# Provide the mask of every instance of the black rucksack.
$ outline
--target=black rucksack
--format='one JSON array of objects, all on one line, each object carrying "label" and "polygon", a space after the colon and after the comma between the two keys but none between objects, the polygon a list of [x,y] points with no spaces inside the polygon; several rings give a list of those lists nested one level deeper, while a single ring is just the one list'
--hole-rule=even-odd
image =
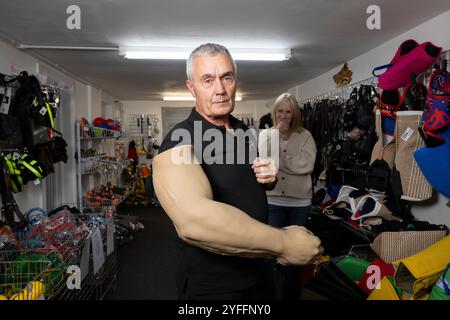
[{"label": "black rucksack", "polygon": [[18,75],[16,79],[19,84],[19,87],[14,96],[11,104],[10,113],[22,121],[28,118],[35,119],[37,123],[48,128],[54,128],[54,121],[56,114],[55,108],[52,107],[46,100],[46,95],[42,93],[40,84],[37,78],[33,75],[29,75],[24,71]]}]

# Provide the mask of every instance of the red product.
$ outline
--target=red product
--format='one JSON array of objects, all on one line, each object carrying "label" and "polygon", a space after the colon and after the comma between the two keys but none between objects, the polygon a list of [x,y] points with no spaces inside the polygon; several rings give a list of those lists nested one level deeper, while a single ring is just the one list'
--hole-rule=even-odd
[{"label": "red product", "polygon": [[94,119],[93,124],[96,127],[101,127],[105,125],[106,123],[105,119],[100,117],[98,117]]},{"label": "red product", "polygon": [[[359,284],[360,288],[368,294],[370,294],[374,288],[369,288],[369,284],[370,284],[376,287],[376,283],[375,285],[372,280],[369,280],[369,277],[374,277],[375,280],[375,275],[381,282],[381,279],[385,276],[393,276],[395,272],[395,270],[392,264],[388,264],[383,261],[383,260],[379,258],[374,260],[371,264],[371,266],[376,266],[379,268],[380,274],[378,275],[375,274],[376,271],[368,272],[363,273],[362,277],[359,280]],[[375,270],[377,270],[376,267]]]}]

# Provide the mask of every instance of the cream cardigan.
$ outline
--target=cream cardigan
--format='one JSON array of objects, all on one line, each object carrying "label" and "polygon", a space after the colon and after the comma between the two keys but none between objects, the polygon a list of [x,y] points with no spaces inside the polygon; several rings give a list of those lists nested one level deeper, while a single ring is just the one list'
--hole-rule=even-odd
[{"label": "cream cardigan", "polygon": [[[311,174],[314,168],[316,156],[316,145],[312,136],[308,130],[304,129],[300,133],[296,132],[292,133],[287,143],[283,144],[280,137],[280,143],[278,181],[275,189],[266,192],[268,196],[274,196],[291,197],[299,199],[312,199],[312,183]],[[261,144],[268,143],[269,134],[273,134],[273,129],[265,129],[260,134],[259,147]]]}]

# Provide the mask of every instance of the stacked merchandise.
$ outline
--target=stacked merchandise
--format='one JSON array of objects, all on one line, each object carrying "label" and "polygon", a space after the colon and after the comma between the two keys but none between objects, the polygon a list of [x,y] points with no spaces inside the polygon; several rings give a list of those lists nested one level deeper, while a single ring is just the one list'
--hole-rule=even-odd
[{"label": "stacked merchandise", "polygon": [[[80,154],[77,171],[79,184],[79,205],[88,225],[104,225],[109,217],[113,218],[114,240],[115,245],[120,245],[133,239],[136,232],[144,227],[134,216],[118,214],[118,207],[131,196],[136,188],[134,176],[129,170],[133,170],[134,166],[129,159],[125,159],[125,153],[123,142],[118,138],[123,138],[120,123],[110,119],[96,118],[91,126],[87,120],[82,118],[79,124],[79,135],[77,139],[77,148]],[[106,145],[106,141],[115,142],[112,149],[110,144]],[[114,155],[109,155],[106,151],[114,150]],[[93,177],[94,179],[85,180],[81,178],[88,178]],[[104,238],[104,230],[100,229]],[[90,143],[85,146],[81,143]]]},{"label": "stacked merchandise", "polygon": [[81,137],[89,139],[92,138],[120,138],[123,134],[120,122],[112,119],[106,119],[98,117],[94,119],[92,127],[89,123],[87,119],[83,118],[80,119],[80,125]]},{"label": "stacked merchandise", "polygon": [[388,232],[381,234],[371,246],[355,246],[346,255],[330,259],[317,265],[313,274],[306,285],[307,288],[329,299],[340,300],[450,300],[450,236],[446,236],[442,233],[423,231],[405,231],[403,232]]},{"label": "stacked merchandise", "polygon": [[[19,300],[53,299],[62,300],[82,300],[94,298],[101,299],[106,293],[106,287],[110,286],[116,278],[117,268],[114,236],[115,228],[113,214],[81,214],[78,208],[64,205],[48,212],[40,208],[30,209],[26,214],[27,225],[22,228],[12,228],[8,226],[0,228],[0,297],[4,299]],[[72,290],[67,286],[70,269],[79,279],[80,290]],[[71,268],[79,265],[79,271]]]},{"label": "stacked merchandise", "polygon": [[60,104],[60,91],[56,88],[41,85],[36,77],[24,71],[17,76],[0,75],[0,183],[3,206],[0,221],[14,227],[19,227],[25,225],[25,217],[16,204],[12,192],[16,193],[22,191],[25,185],[32,181],[41,180],[54,171],[54,164],[60,162],[67,162],[68,157],[66,149],[67,144],[59,132],[55,130],[55,117]]},{"label": "stacked merchandise", "polygon": [[79,265],[82,249],[90,232],[89,228],[75,215],[66,210],[56,210],[49,213],[39,208],[32,208],[26,214],[26,227],[14,228],[6,226],[0,228],[0,298],[14,300],[31,300],[56,298],[65,290],[67,274],[67,268],[71,265]]},{"label": "stacked merchandise", "polygon": [[[379,78],[379,86],[382,90],[376,106],[374,130],[378,138],[371,151],[370,162],[361,184],[350,181],[334,184],[335,179],[327,180],[328,186],[317,193],[314,201],[321,213],[334,221],[334,225],[344,226],[355,234],[359,234],[370,247],[371,259],[361,259],[357,257],[335,257],[332,261],[318,269],[319,276],[311,282],[311,287],[333,299],[340,299],[324,289],[324,277],[330,279],[330,286],[335,287],[340,282],[347,290],[340,295],[352,299],[391,299],[395,300],[416,299],[450,299],[448,265],[450,261],[450,239],[446,226],[415,220],[410,211],[410,205],[431,198],[433,188],[450,198],[448,177],[450,154],[449,124],[450,120],[450,76],[446,69],[446,60],[441,58],[441,64],[436,64],[442,49],[429,42],[419,44],[413,40],[408,40],[401,44],[390,64],[376,69],[389,68]],[[423,82],[422,74],[427,74],[432,66],[428,89]],[[381,277],[372,276],[373,270],[381,270]],[[382,290],[374,290],[379,284]],[[340,245],[335,242],[327,245]]]},{"label": "stacked merchandise", "polygon": [[144,164],[138,167],[130,166],[122,173],[126,176],[131,176],[135,181],[134,188],[133,192],[124,203],[124,207],[140,207],[157,206],[157,202],[154,198],[151,177],[151,170],[148,165]]}]

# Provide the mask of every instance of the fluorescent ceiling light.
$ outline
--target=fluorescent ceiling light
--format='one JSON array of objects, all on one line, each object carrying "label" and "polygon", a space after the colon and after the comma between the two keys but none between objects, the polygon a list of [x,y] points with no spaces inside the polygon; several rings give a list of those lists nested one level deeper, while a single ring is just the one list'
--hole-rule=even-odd
[{"label": "fluorescent ceiling light", "polygon": [[[163,96],[163,101],[195,101],[195,98],[191,96]],[[242,101],[242,97],[238,96],[236,96],[235,99],[235,101]]]},{"label": "fluorescent ceiling light", "polygon": [[[186,60],[194,48],[160,47],[119,47],[119,54],[129,59],[171,59]],[[230,52],[234,59],[235,60],[271,61],[282,61],[291,58],[291,50],[284,48],[285,49],[269,48],[265,49],[261,48],[251,48],[247,49],[239,48],[229,48]]]}]

